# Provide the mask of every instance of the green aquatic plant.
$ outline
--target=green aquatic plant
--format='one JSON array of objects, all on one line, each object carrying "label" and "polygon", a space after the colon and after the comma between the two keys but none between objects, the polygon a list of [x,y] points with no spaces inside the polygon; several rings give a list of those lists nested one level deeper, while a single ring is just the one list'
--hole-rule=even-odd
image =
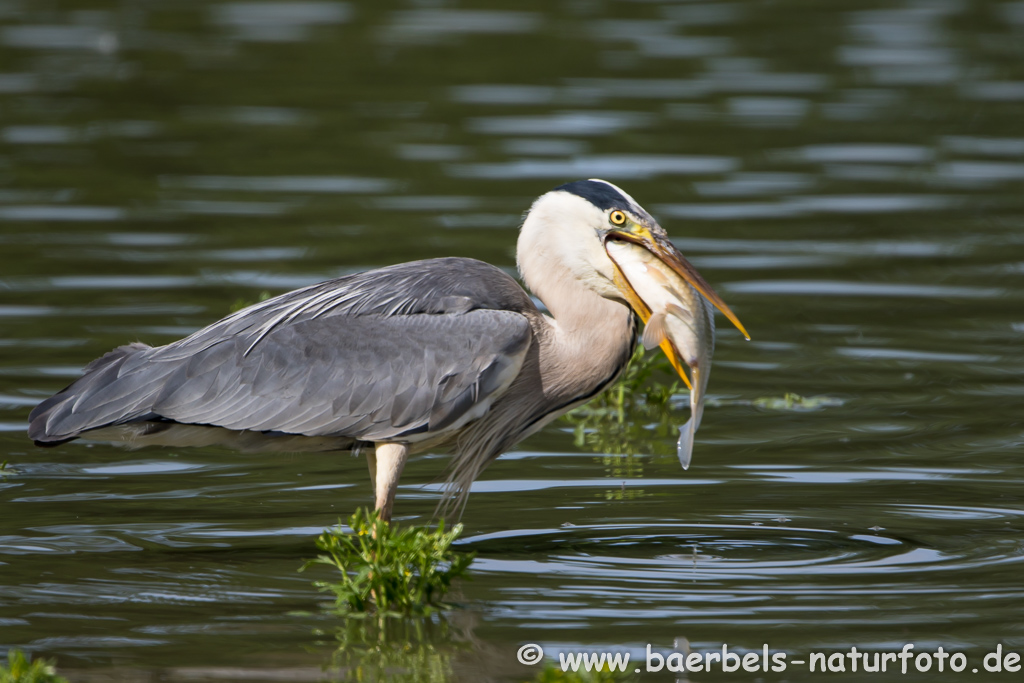
[{"label": "green aquatic plant", "polygon": [[[689,419],[688,390],[678,380],[667,359],[659,353],[644,353],[643,348],[638,348],[624,373],[614,385],[588,403],[573,410],[563,418],[573,426],[575,446],[601,453],[620,456],[632,456],[640,454],[675,455],[679,427]],[[827,396],[805,397],[795,393],[786,393],[781,397],[769,396],[752,399],[706,399],[706,406],[749,406],[764,410],[803,412],[844,405],[843,399]],[[632,476],[627,473],[614,472],[611,477]]]},{"label": "green aquatic plant", "polygon": [[546,661],[543,669],[528,683],[622,683],[633,680],[634,676],[621,672],[610,671],[606,664],[597,669],[589,671],[564,671],[552,661]]},{"label": "green aquatic plant", "polygon": [[374,612],[379,616],[396,615],[424,615],[450,606],[442,601],[454,580],[465,573],[476,554],[455,551],[450,547],[464,529],[460,523],[446,531],[442,520],[436,530],[419,527],[402,527],[381,519],[376,511],[369,511],[360,508],[349,519],[350,533],[345,532],[341,525],[323,532],[315,545],[324,553],[306,563],[300,571],[321,564],[335,567],[341,575],[337,581],[314,581],[317,588],[335,595],[335,610],[340,613],[356,615]]},{"label": "green aquatic plant", "polygon": [[13,475],[17,472],[13,468],[9,467],[9,461],[5,460],[0,464],[0,477]]},{"label": "green aquatic plant", "polygon": [[754,400],[752,404],[756,407],[771,410],[802,411],[810,411],[833,406],[839,406],[843,404],[842,399],[826,396],[804,397],[794,393],[786,393],[782,398],[772,397],[762,397]]},{"label": "green aquatic plant", "polygon": [[0,683],[68,683],[67,679],[57,675],[53,661],[39,658],[32,662],[31,655],[27,657],[19,650],[13,649],[8,651],[6,666],[0,665]]},{"label": "green aquatic plant", "polygon": [[718,399],[712,399],[708,401],[708,405],[721,406],[751,406],[765,410],[802,412],[818,410],[829,407],[841,406],[846,402],[841,398],[827,396],[819,396],[805,397],[795,393],[786,393],[781,397],[774,396],[760,397],[753,400],[732,399],[728,400]]},{"label": "green aquatic plant", "polygon": [[260,292],[255,301],[251,301],[244,298],[238,298],[232,303],[229,309],[232,314],[238,311],[271,298],[271,293],[265,290]]},{"label": "green aquatic plant", "polygon": [[624,373],[613,386],[588,403],[573,410],[564,417],[573,427],[576,447],[586,447],[596,452],[625,455],[634,455],[643,453],[674,454],[678,427],[688,419],[688,411],[672,405],[673,396],[686,390],[676,379],[667,384],[664,379],[672,376],[673,372],[667,360],[660,354],[646,353],[638,347]]}]

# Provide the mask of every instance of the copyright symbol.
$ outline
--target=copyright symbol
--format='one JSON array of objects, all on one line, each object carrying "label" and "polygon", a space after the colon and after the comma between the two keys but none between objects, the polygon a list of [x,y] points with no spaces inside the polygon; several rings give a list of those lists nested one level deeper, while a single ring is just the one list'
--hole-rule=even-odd
[{"label": "copyright symbol", "polygon": [[526,644],[519,648],[517,655],[518,661],[525,665],[534,665],[538,663],[542,660],[544,652],[540,644]]}]

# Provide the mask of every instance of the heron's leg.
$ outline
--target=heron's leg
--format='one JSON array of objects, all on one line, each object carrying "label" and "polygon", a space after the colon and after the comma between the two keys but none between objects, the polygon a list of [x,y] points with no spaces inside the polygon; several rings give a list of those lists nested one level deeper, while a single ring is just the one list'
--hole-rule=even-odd
[{"label": "heron's leg", "polygon": [[377,443],[376,448],[376,475],[375,479],[376,493],[376,508],[379,512],[381,519],[390,520],[398,482],[408,456],[408,445],[391,443]]}]

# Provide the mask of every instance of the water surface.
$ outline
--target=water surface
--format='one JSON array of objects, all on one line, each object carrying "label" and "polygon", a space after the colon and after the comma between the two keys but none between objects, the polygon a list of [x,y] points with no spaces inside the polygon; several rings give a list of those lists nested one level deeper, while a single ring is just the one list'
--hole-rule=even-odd
[{"label": "water surface", "polygon": [[[575,446],[571,424],[559,420],[494,463],[473,489],[463,546],[479,553],[449,620],[396,640],[421,644],[403,664],[441,680],[526,680],[534,671],[514,662],[519,645],[534,641],[549,650],[670,648],[817,651],[902,648],[962,650],[976,663],[997,644],[1024,651],[1021,573],[1024,556],[1020,404],[1024,369],[1024,3],[980,0],[845,2],[384,2],[10,1],[0,3],[0,456],[10,464],[0,479],[0,643],[54,658],[73,680],[318,680],[336,649],[360,653],[360,639],[315,612],[320,597],[299,568],[319,530],[373,499],[362,460],[345,455],[243,454],[211,448],[125,451],[80,441],[41,451],[26,441],[25,421],[31,406],[71,381],[89,360],[128,340],[165,344],[224,316],[232,304],[367,268],[436,255],[472,256],[513,271],[516,227],[533,198],[561,182],[595,175],[620,184],[653,213],[743,320],[754,341],[722,324],[707,409],[689,472],[680,471],[667,437],[652,436],[630,456]],[[422,524],[433,515],[444,456],[415,458],[402,479],[397,516]],[[786,393],[829,399],[806,411],[782,401]],[[808,678],[796,667],[774,680]]]}]

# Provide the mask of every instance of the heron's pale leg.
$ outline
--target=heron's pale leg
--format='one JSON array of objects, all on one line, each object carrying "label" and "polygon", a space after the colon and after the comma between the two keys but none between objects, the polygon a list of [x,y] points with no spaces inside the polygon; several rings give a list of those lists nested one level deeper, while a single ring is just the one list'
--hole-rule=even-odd
[{"label": "heron's pale leg", "polygon": [[376,448],[376,475],[375,479],[376,495],[376,508],[379,512],[382,519],[390,521],[397,485],[407,459],[409,450],[407,445],[391,443],[377,443]]}]

